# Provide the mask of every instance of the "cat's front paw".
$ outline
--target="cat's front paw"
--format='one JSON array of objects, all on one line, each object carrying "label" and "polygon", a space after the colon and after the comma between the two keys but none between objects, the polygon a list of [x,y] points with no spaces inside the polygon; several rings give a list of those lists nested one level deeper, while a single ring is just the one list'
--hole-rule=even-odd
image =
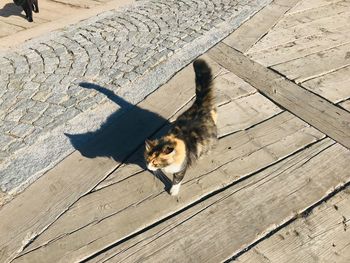
[{"label": "cat's front paw", "polygon": [[170,188],[170,193],[173,197],[174,196],[178,195],[180,188],[180,184],[181,186],[180,182],[179,184],[172,185],[171,190]]}]

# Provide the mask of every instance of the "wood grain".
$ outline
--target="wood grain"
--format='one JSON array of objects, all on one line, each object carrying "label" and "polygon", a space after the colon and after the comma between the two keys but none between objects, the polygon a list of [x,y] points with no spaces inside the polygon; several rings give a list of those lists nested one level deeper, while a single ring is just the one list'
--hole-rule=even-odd
[{"label": "wood grain", "polygon": [[252,262],[265,262],[264,259],[272,263],[303,262],[303,263],[320,262],[326,262],[343,263],[350,262],[350,236],[348,232],[350,213],[350,191],[349,187],[311,211],[313,212],[306,217],[300,218],[257,245],[252,249],[238,258],[237,262],[247,263]]},{"label": "wood grain", "polygon": [[350,112],[350,100],[347,100],[345,101],[341,103],[340,102],[340,106],[344,108],[345,109]]},{"label": "wood grain", "polygon": [[[117,246],[96,258],[94,262],[104,262],[105,258],[109,262],[221,262],[240,252],[255,241],[264,237],[271,231],[289,220],[324,197],[336,188],[350,181],[350,174],[345,172],[350,168],[349,160],[350,154],[349,150],[327,139],[270,167],[250,178],[238,184],[234,185],[222,192],[206,200],[171,219]],[[283,262],[305,262],[292,260]],[[295,253],[291,247],[289,254]],[[250,262],[262,262],[260,261],[246,261]]]},{"label": "wood grain", "polygon": [[222,43],[219,43],[208,52],[209,56],[226,68],[250,84],[272,100],[327,135],[346,147],[350,149],[350,116],[349,112],[345,111],[322,98],[310,92],[287,79],[275,72],[253,61],[237,51]]},{"label": "wood grain", "polygon": [[287,28],[303,24],[321,19],[328,17],[332,17],[338,15],[347,11],[349,11],[350,6],[350,2],[347,0],[340,1],[332,2],[327,5],[321,5],[311,9],[308,9],[302,12],[292,13],[283,16],[283,18],[278,22],[274,28],[275,31],[281,28]]},{"label": "wood grain", "polygon": [[312,1],[306,0],[301,0],[296,6],[292,8],[288,11],[287,15],[294,15],[294,14],[303,12],[307,11],[324,6],[330,5],[335,3],[343,1],[344,0],[316,0]]},{"label": "wood grain", "polygon": [[[290,61],[280,64],[271,67],[285,76],[289,79],[293,80],[298,83],[300,83],[312,78],[313,78],[332,72],[350,65],[350,42],[327,50],[325,50]],[[349,26],[350,24],[350,12],[349,14]]]},{"label": "wood grain", "polygon": [[248,53],[248,57],[257,62],[263,65],[268,67],[283,63],[297,59],[328,49],[344,44],[349,42],[350,32],[349,25],[345,25],[331,31],[327,30],[324,32],[312,35],[305,38],[296,38],[289,42],[284,44],[278,45],[278,39],[276,39],[277,45],[269,49],[264,50],[253,53]]},{"label": "wood grain", "polygon": [[349,24],[350,18],[350,13],[348,9],[347,12],[328,17],[327,17],[306,23],[299,24],[295,26],[287,28],[280,28],[275,30],[271,30],[257,43],[249,50],[249,53],[254,53],[260,51],[266,50],[277,46],[293,42],[297,39],[307,38],[308,37],[323,33],[326,31],[332,32],[336,30],[340,27]]},{"label": "wood grain", "polygon": [[287,0],[276,0],[261,10],[227,37],[223,42],[228,45],[242,52],[245,52],[252,46],[267,32],[272,28],[283,15],[286,12],[300,0],[285,1]]},{"label": "wood grain", "polygon": [[346,67],[320,77],[312,79],[308,81],[302,83],[302,86],[315,93],[325,98],[334,103],[339,103],[337,102],[343,101],[350,98],[350,66]]},{"label": "wood grain", "polygon": [[63,258],[68,261],[77,261],[89,257],[104,248],[164,218],[198,200],[204,196],[263,168],[320,139],[324,136],[289,113],[282,113],[250,129],[229,135],[221,139],[218,146],[210,155],[199,161],[197,165],[188,171],[178,199],[172,197],[163,190],[164,185],[147,171],[142,172],[86,196],[70,209],[28,247],[25,254],[13,262],[56,262]]}]

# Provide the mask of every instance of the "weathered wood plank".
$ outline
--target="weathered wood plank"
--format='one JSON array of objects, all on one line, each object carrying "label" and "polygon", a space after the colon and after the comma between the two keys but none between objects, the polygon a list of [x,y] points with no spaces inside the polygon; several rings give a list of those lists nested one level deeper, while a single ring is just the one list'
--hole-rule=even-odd
[{"label": "weathered wood plank", "polygon": [[342,191],[332,198],[314,209],[311,214],[304,218],[300,218],[257,245],[252,249],[238,258],[237,262],[247,263],[254,262],[265,262],[276,263],[299,262],[307,263],[316,262],[324,262],[345,263],[350,262],[350,236],[348,232],[348,228],[350,215],[350,191],[349,187]]},{"label": "weathered wood plank", "polygon": [[219,105],[225,103],[247,96],[250,96],[258,91],[249,84],[238,77],[231,72],[230,72],[225,69],[223,69],[221,74],[217,76],[214,80],[215,95],[217,98],[217,104]]},{"label": "weathered wood plank", "polygon": [[22,28],[18,26],[9,24],[5,22],[1,21],[0,22],[0,37],[6,36],[7,35],[14,31],[18,31],[23,29]]},{"label": "weathered wood plank", "polygon": [[302,0],[296,5],[288,11],[287,15],[292,15],[296,13],[308,11],[308,10],[318,8],[324,6],[330,5],[344,0],[315,0],[311,1],[307,0]]},{"label": "weathered wood plank", "polygon": [[317,20],[295,26],[288,28],[282,28],[274,30],[270,30],[264,37],[251,48],[248,53],[253,53],[264,50],[268,49],[295,41],[297,39],[305,38],[311,36],[321,34],[326,31],[332,32],[345,25],[348,25],[350,22],[350,11],[343,13]]},{"label": "weathered wood plank", "polygon": [[[326,196],[331,191],[345,183],[350,181],[350,174],[346,172],[350,167],[349,161],[350,151],[338,144],[331,146],[332,142],[327,139],[270,167],[248,179],[223,191],[181,214],[113,248],[113,252],[99,256],[97,262],[108,258],[110,262],[221,262],[240,252],[255,241],[264,237],[271,231],[289,220]],[[305,262],[292,260],[287,262]]]},{"label": "weathered wood plank", "polygon": [[[63,258],[68,261],[75,261],[84,259],[94,254],[98,251],[179,210],[208,194],[261,169],[320,139],[324,136],[297,118],[288,113],[282,113],[250,129],[235,133],[220,139],[218,146],[210,155],[200,160],[196,166],[188,171],[178,199],[172,197],[163,190],[164,186],[147,171],[135,175],[127,179],[95,192],[84,197],[32,243],[25,252],[30,252],[18,258],[13,262],[54,262]],[[229,167],[225,164],[231,163]]]},{"label": "weathered wood plank", "polygon": [[345,109],[350,112],[350,100],[347,100],[345,101],[341,103],[340,102],[340,106],[344,108]]},{"label": "weathered wood plank", "polygon": [[245,129],[253,125],[271,117],[282,111],[280,108],[260,94],[257,93],[252,95],[235,100],[222,106],[218,108],[218,134],[220,137],[225,135]]},{"label": "weathered wood plank", "polygon": [[343,68],[331,73],[325,75],[302,83],[302,86],[315,93],[329,100],[334,103],[339,103],[337,102],[343,101],[350,97],[350,66]]},{"label": "weathered wood plank", "polygon": [[[318,52],[313,54],[280,64],[273,66],[272,68],[286,76],[289,79],[293,80],[298,83],[300,83],[312,78],[314,78],[337,70],[350,65],[350,42],[330,49]],[[349,15],[349,26],[350,24],[350,13]]]},{"label": "weathered wood plank", "polygon": [[[6,233],[6,235],[0,235],[0,262],[6,262],[10,260],[33,238],[39,234],[53,222],[82,196],[89,192],[112,171],[142,143],[146,137],[165,124],[167,119],[171,116],[193,96],[195,88],[194,83],[194,73],[190,64],[167,83],[136,106],[131,109],[117,119],[114,118],[112,123],[103,130],[99,131],[96,140],[83,149],[84,155],[76,151],[29,187],[21,194],[0,210],[0,233]],[[17,209],[24,206],[26,209]]]},{"label": "weathered wood plank", "polygon": [[284,15],[282,19],[278,22],[274,28],[276,30],[283,28],[287,28],[314,21],[328,17],[337,15],[346,12],[350,10],[350,4],[349,0],[343,0],[341,1],[333,2],[328,5],[323,5],[310,9],[300,12],[292,14]]},{"label": "weathered wood plank", "polygon": [[321,51],[335,47],[349,42],[350,37],[350,33],[349,24],[331,31],[326,31],[319,34],[311,35],[305,38],[298,38],[293,40],[293,41],[264,50],[253,53],[249,53],[248,56],[255,61],[265,66],[271,66],[307,56]]},{"label": "weathered wood plank", "polygon": [[350,115],[348,111],[343,110],[324,99],[312,93],[290,81],[277,73],[251,60],[239,52],[222,43],[221,42],[207,53],[220,64],[256,88],[268,97],[294,114],[326,134],[346,147],[350,149]]},{"label": "weathered wood plank", "polygon": [[298,2],[301,0],[284,1],[286,0],[276,0],[261,10],[246,22],[237,29],[229,36],[222,42],[242,52],[246,51],[258,41],[269,29],[275,25],[280,18],[286,12]]}]

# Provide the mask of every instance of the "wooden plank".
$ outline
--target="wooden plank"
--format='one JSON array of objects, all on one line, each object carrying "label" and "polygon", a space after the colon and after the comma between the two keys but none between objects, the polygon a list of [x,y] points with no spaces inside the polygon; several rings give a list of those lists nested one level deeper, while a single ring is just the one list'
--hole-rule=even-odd
[{"label": "wooden plank", "polygon": [[302,24],[292,27],[286,29],[282,28],[274,30],[270,30],[265,36],[250,49],[248,53],[253,53],[261,51],[292,42],[298,39],[304,38],[315,35],[324,33],[326,31],[332,32],[342,26],[350,24],[350,11],[341,14],[332,16]]},{"label": "wooden plank", "polygon": [[344,108],[345,109],[350,112],[350,100],[347,100],[345,101],[341,103],[340,102],[340,106]]},{"label": "wooden plank", "polygon": [[343,68],[331,73],[322,76],[317,78],[312,79],[302,83],[302,86],[315,93],[329,100],[334,103],[339,103],[337,102],[343,101],[350,98],[350,66]]},{"label": "wooden plank", "polygon": [[[0,235],[0,262],[8,262],[32,240],[51,224],[75,202],[82,196],[89,192],[112,171],[141,144],[143,144],[145,138],[166,123],[168,118],[191,98],[195,92],[194,75],[191,64],[168,82],[136,106],[132,108],[117,119],[112,116],[106,121],[106,125],[95,133],[97,138],[86,147],[82,149],[84,156],[77,150],[50,171],[39,179],[11,202],[0,210],[0,233],[6,233],[6,235]],[[25,209],[18,209],[18,207],[25,207]],[[120,98],[114,97],[117,102]],[[215,73],[216,69],[214,64],[213,68]]]},{"label": "wooden plank", "polygon": [[276,0],[261,10],[246,22],[238,28],[229,36],[222,42],[242,52],[246,51],[252,46],[272,27],[273,27],[280,18],[286,12],[300,0],[284,1],[286,0]]},{"label": "wooden plank", "polygon": [[6,35],[10,34],[10,33],[15,31],[15,32],[23,30],[23,28],[18,26],[9,24],[2,21],[0,21],[0,37],[6,36]]},{"label": "wooden plank", "polygon": [[258,91],[249,84],[241,79],[231,72],[227,71],[226,69],[222,69],[221,73],[214,79],[215,95],[217,98],[217,104],[220,105],[243,97],[250,96]]},{"label": "wooden plank", "polygon": [[[99,256],[95,261],[102,262],[106,259],[111,262],[222,262],[242,251],[255,241],[263,238],[277,227],[297,216],[301,212],[325,197],[330,191],[350,181],[350,174],[346,172],[350,167],[349,161],[350,151],[338,144],[334,145],[327,139],[272,166],[242,182],[233,186],[193,207],[182,213],[123,243],[114,247],[111,251]],[[289,262],[305,262],[298,260]],[[296,252],[291,249],[290,253]]]},{"label": "wooden plank", "polygon": [[348,111],[343,110],[324,99],[312,93],[290,81],[279,74],[251,60],[239,52],[222,43],[219,43],[207,53],[220,64],[259,90],[266,96],[319,130],[348,148],[350,148],[350,115]]},{"label": "wooden plank", "polygon": [[224,105],[218,108],[218,134],[220,137],[228,134],[249,128],[253,125],[271,117],[281,112],[281,109],[269,100],[264,97],[260,94],[256,93],[247,97],[240,98]]},{"label": "wooden plank", "polygon": [[292,15],[296,13],[308,11],[308,10],[321,7],[321,6],[325,6],[339,2],[344,0],[316,0],[312,1],[306,0],[302,0],[296,5],[288,11],[287,15]]},{"label": "wooden plank", "polygon": [[93,7],[99,4],[99,1],[91,0],[54,0],[55,2],[66,5],[77,8],[84,8],[88,9]]},{"label": "wooden plank", "polygon": [[349,42],[350,36],[350,32],[349,25],[345,25],[331,31],[327,31],[317,34],[309,36],[305,38],[297,38],[292,41],[285,44],[275,46],[269,49],[264,50],[253,53],[249,53],[248,56],[253,60],[265,66],[271,66],[304,57],[308,55],[312,54],[344,44]]},{"label": "wooden plank", "polygon": [[[280,72],[288,78],[293,80],[298,83],[300,83],[312,78],[313,78],[332,72],[350,65],[350,42],[327,50],[322,51],[300,58],[280,64],[273,66],[272,68],[277,71]],[[350,13],[349,15],[349,23],[350,21]]]},{"label": "wooden plank", "polygon": [[348,232],[348,228],[350,215],[350,191],[349,187],[316,208],[306,218],[300,218],[257,245],[252,249],[238,258],[236,262],[264,262],[263,258],[268,262],[274,263],[301,262],[305,263],[318,262],[324,262],[345,263],[350,262],[350,236]]},{"label": "wooden plank", "polygon": [[292,14],[285,15],[276,25],[273,30],[277,30],[281,28],[287,28],[310,22],[328,17],[333,16],[349,11],[350,5],[350,0],[343,0],[341,1],[333,2],[328,5],[319,6],[314,8]]},{"label": "wooden plank", "polygon": [[63,257],[67,261],[78,261],[88,257],[116,242],[164,218],[198,200],[204,196],[263,168],[320,139],[324,136],[289,113],[283,113],[249,129],[221,138],[218,145],[210,155],[198,161],[196,166],[188,170],[179,197],[174,198],[164,191],[164,185],[147,171],[134,175],[127,179],[95,192],[84,197],[55,222],[26,249],[27,253],[12,262],[55,262]]}]

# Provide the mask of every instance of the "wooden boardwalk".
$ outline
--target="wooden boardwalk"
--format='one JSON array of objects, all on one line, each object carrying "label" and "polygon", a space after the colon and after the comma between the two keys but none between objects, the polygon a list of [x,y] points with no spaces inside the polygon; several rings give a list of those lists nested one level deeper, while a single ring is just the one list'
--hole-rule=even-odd
[{"label": "wooden boardwalk", "polygon": [[122,115],[85,148],[72,154],[0,210],[3,223],[0,227],[0,263],[14,257],[13,262],[219,262],[227,261],[248,262],[350,262],[350,77],[350,0],[276,0],[245,23],[222,42],[203,55],[214,71],[218,109],[219,143],[215,150],[189,170],[178,197],[172,197],[164,190],[168,184],[142,168],[142,145],[145,138],[159,134],[182,112],[191,104],[194,96],[194,75],[191,64],[179,72],[172,79],[136,106]]}]

